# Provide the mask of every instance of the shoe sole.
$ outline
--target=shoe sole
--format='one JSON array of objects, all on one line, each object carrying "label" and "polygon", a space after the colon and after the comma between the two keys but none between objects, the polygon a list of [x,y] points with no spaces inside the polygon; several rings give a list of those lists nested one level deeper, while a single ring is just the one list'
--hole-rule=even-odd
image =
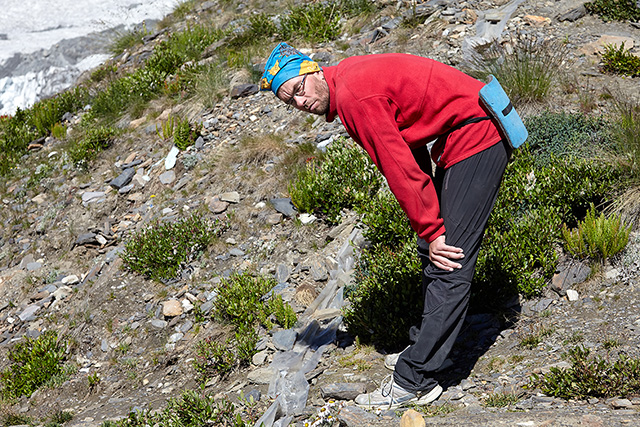
[{"label": "shoe sole", "polygon": [[403,402],[390,405],[389,404],[375,405],[359,404],[355,402],[356,406],[364,409],[375,410],[380,409],[385,410],[389,410],[396,409],[403,406],[412,404],[420,406],[426,405],[438,399],[443,391],[442,387],[440,385],[436,385],[432,390],[420,398],[416,397],[410,400]]}]

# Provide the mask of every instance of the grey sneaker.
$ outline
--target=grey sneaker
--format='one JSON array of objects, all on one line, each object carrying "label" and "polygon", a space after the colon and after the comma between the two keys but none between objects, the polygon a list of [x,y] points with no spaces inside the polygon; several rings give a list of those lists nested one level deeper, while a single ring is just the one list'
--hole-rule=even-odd
[{"label": "grey sneaker", "polygon": [[383,381],[380,388],[370,393],[358,395],[355,399],[356,405],[362,408],[373,410],[380,409],[387,410],[394,409],[407,404],[412,403],[419,405],[426,405],[436,400],[441,394],[443,390],[441,386],[437,385],[433,389],[426,393],[415,393],[407,391],[393,381],[393,377],[391,375]]},{"label": "grey sneaker", "polygon": [[397,353],[390,354],[386,356],[385,357],[384,362],[384,366],[388,369],[393,371],[401,354],[403,352],[410,347],[408,346],[401,352]]}]

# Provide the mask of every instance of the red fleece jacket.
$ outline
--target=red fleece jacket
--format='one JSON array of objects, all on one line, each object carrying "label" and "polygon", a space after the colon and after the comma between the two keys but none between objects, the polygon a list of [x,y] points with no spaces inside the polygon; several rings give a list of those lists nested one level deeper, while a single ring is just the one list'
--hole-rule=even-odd
[{"label": "red fleece jacket", "polygon": [[388,182],[391,189],[418,235],[430,243],[445,231],[432,178],[421,170],[411,150],[436,140],[431,150],[431,156],[437,166],[446,168],[499,142],[501,138],[492,121],[487,120],[465,126],[453,132],[446,138],[438,138],[456,125],[470,118],[488,116],[487,112],[481,107],[477,91],[485,84],[449,66],[430,59],[404,54],[382,54],[352,57],[344,60],[336,66],[322,68],[329,87],[330,103],[327,120],[332,122],[337,114],[352,138],[365,149]]}]

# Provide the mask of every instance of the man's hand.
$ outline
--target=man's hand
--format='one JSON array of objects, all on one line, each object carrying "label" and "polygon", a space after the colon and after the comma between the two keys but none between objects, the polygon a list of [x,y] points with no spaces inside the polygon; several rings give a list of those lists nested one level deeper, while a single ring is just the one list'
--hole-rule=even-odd
[{"label": "man's hand", "polygon": [[429,244],[429,257],[435,266],[446,271],[451,271],[462,268],[461,264],[451,261],[464,258],[463,249],[456,247],[447,245],[445,242],[445,235],[441,235]]}]

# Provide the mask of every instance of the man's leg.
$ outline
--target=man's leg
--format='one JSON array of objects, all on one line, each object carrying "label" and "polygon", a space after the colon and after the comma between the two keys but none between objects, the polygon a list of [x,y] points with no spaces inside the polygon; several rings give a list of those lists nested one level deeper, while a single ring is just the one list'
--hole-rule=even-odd
[{"label": "man's leg", "polygon": [[[464,249],[465,258],[457,260],[463,267],[450,272],[439,269],[429,262],[424,271],[424,308],[421,324],[410,332],[413,344],[400,355],[394,371],[394,381],[408,391],[429,391],[437,385],[432,375],[446,359],[457,337],[465,317],[469,300],[471,282],[482,238],[509,156],[504,143],[499,143],[445,170],[436,171],[436,181],[439,186],[440,207],[446,231],[446,244]],[[420,256],[428,258],[428,244],[423,241],[419,246]]]}]

